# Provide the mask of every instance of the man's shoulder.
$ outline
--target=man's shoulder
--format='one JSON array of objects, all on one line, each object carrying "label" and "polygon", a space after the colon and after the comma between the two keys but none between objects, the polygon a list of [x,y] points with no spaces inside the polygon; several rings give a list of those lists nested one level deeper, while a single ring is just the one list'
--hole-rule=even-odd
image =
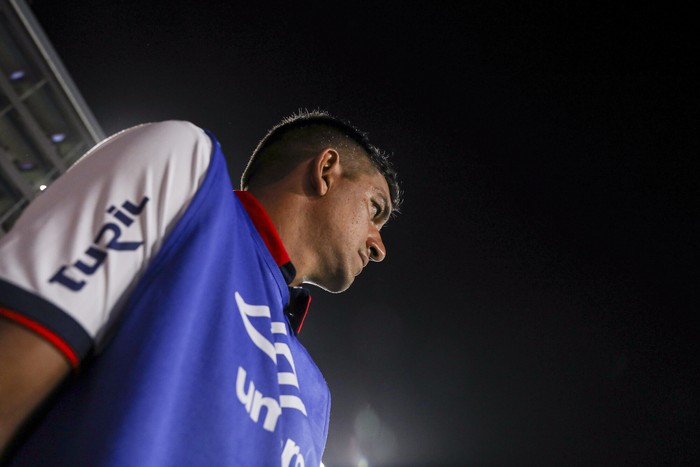
[{"label": "man's shoulder", "polygon": [[123,130],[109,137],[97,145],[90,152],[96,151],[107,145],[129,144],[135,141],[141,142],[150,141],[157,144],[173,147],[183,147],[183,143],[204,142],[209,142],[210,138],[203,129],[191,122],[180,120],[165,120],[167,121],[153,122],[140,124]]}]

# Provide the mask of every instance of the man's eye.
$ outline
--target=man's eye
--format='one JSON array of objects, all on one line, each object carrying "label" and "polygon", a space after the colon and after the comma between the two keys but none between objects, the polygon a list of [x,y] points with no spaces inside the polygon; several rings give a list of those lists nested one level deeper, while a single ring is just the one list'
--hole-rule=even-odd
[{"label": "man's eye", "polygon": [[372,204],[373,210],[373,218],[375,218],[379,216],[381,212],[382,211],[380,206],[376,203],[374,203]]}]

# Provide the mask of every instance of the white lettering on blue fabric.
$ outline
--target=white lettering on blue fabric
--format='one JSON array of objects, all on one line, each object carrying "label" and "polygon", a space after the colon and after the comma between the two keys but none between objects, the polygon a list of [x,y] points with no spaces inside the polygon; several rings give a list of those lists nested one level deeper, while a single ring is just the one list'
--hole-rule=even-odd
[{"label": "white lettering on blue fabric", "polygon": [[300,448],[295,442],[288,438],[283,450],[281,458],[281,467],[305,467],[305,462],[303,457],[300,452]]},{"label": "white lettering on blue fabric", "polygon": [[[133,251],[140,247],[144,242],[119,241],[122,231],[118,223],[108,222],[102,226],[94,239],[93,244],[86,249],[85,255],[90,258],[87,262],[80,258],[71,265],[80,272],[68,275],[71,266],[64,265],[59,268],[48,281],[51,283],[56,283],[74,292],[81,290],[86,284],[88,279],[100,268],[106,259],[108,254],[106,250],[119,251]],[[122,203],[121,207],[132,215],[136,216],[140,214],[149,200],[148,196],[144,196],[140,203],[136,205],[127,200]],[[130,227],[134,220],[115,207],[111,205],[106,211],[114,216],[125,228]]]},{"label": "white lettering on blue fabric", "polygon": [[263,396],[261,392],[256,389],[253,380],[249,382],[247,392],[244,388],[247,375],[245,368],[239,367],[236,382],[236,391],[239,401],[243,404],[251,419],[256,424],[259,420],[262,407],[266,408],[265,418],[263,424],[263,428],[270,432],[274,432],[277,422],[282,410],[278,402],[273,398]]},{"label": "white lettering on blue fabric", "polygon": [[[264,305],[253,305],[246,303],[237,291],[235,297],[241,318],[247,333],[253,343],[279,367],[280,363],[292,370],[278,370],[278,383],[281,389],[286,386],[295,388],[296,393],[300,390],[295,364],[289,345],[285,342],[272,341],[266,337],[253,325],[252,320],[259,318],[267,320],[271,335],[278,336],[284,341],[288,340],[287,325],[283,322],[272,322],[270,308]],[[299,396],[292,394],[281,394],[278,402],[280,409],[295,409],[307,417],[307,409]],[[248,405],[255,390],[253,386],[246,394],[241,386],[240,390],[237,383],[237,393],[241,402],[246,406],[246,410],[251,414],[253,409]],[[241,368],[237,377],[241,377]],[[278,357],[283,357],[282,363]],[[245,379],[245,369],[242,377]]]}]

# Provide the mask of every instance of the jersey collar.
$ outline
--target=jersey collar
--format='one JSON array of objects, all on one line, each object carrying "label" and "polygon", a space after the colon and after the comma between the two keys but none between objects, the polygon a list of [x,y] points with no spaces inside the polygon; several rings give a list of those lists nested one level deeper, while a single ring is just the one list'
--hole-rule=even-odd
[{"label": "jersey collar", "polygon": [[[291,283],[296,275],[296,271],[274,225],[263,207],[255,197],[247,191],[233,190],[240,201],[279,268],[287,284]],[[284,311],[292,327],[296,335],[300,332],[309,309],[311,296],[307,289],[300,287],[290,287],[290,301]]]}]

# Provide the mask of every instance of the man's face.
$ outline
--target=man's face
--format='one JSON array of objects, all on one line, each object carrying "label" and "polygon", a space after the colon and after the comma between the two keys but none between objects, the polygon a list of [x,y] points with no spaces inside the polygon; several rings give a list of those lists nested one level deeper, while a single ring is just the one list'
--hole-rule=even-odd
[{"label": "man's face", "polygon": [[315,244],[311,245],[316,257],[316,266],[307,281],[315,284],[331,292],[341,292],[347,289],[370,261],[382,261],[387,253],[380,234],[380,230],[392,212],[388,185],[382,174],[374,168],[367,173],[363,172],[352,178],[341,177],[336,180],[336,185],[324,198],[316,229],[313,236]]}]

